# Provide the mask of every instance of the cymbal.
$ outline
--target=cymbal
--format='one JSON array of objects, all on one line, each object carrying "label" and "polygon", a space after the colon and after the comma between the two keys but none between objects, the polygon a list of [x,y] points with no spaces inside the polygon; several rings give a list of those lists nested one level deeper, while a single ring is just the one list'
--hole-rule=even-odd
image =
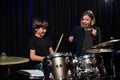
[{"label": "cymbal", "polygon": [[96,53],[100,53],[107,52],[112,52],[112,49],[90,49],[85,52],[90,53],[94,53],[92,54]]},{"label": "cymbal", "polygon": [[107,41],[96,45],[91,48],[100,48],[105,47],[111,45],[112,45],[112,43],[120,41],[120,39],[116,39],[108,41]]},{"label": "cymbal", "polygon": [[5,57],[1,56],[0,57],[0,65],[10,65],[23,63],[28,62],[30,60],[27,58],[21,57],[9,56],[3,56]]}]

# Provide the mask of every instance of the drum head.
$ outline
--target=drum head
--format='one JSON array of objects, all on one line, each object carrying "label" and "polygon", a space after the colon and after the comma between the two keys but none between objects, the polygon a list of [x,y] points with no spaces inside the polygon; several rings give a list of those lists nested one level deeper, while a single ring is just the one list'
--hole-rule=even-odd
[{"label": "drum head", "polygon": [[59,57],[66,57],[67,56],[66,52],[58,52],[56,53],[55,53],[51,55],[48,56],[48,59]]},{"label": "drum head", "polygon": [[20,70],[17,72],[27,78],[28,77],[30,79],[40,79],[40,80],[44,78],[44,74],[43,71],[39,70]]}]

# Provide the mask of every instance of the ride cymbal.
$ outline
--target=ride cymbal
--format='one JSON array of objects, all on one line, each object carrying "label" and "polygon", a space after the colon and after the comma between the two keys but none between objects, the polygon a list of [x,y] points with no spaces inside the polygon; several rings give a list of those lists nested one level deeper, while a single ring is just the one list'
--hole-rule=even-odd
[{"label": "ride cymbal", "polygon": [[112,43],[120,41],[120,39],[116,39],[108,41],[107,41],[96,45],[91,48],[100,48],[105,47],[111,45],[112,45]]}]

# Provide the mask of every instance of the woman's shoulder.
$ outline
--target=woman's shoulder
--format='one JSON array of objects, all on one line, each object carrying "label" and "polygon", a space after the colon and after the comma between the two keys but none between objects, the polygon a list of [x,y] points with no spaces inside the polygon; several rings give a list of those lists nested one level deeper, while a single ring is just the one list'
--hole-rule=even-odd
[{"label": "woman's shoulder", "polygon": [[82,30],[84,29],[80,26],[76,26],[75,28],[74,26],[74,30]]},{"label": "woman's shoulder", "polygon": [[82,27],[80,26],[75,26],[74,29],[82,29]]}]

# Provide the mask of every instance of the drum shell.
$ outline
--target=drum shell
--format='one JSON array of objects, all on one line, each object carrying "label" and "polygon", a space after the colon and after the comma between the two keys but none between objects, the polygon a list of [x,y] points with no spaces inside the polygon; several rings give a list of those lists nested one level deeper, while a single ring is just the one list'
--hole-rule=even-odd
[{"label": "drum shell", "polygon": [[91,69],[95,67],[96,65],[96,60],[94,55],[85,55],[83,56],[82,57],[81,62],[81,66],[84,70],[89,69]]},{"label": "drum shell", "polygon": [[69,55],[67,55],[67,54],[63,52],[58,52],[60,53],[56,53],[54,54],[49,56],[48,59],[48,66],[50,66],[52,70],[51,71],[53,72],[51,72],[53,75],[55,80],[64,79],[66,79],[68,69],[67,65],[69,62]]}]

